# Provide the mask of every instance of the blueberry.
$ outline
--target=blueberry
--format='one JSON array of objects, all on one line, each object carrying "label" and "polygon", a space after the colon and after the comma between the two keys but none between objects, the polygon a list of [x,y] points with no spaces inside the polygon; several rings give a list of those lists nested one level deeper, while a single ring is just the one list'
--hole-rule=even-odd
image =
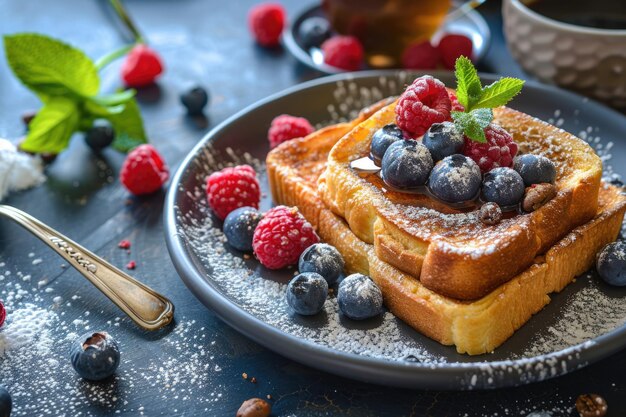
[{"label": "blueberry", "polygon": [[12,399],[10,394],[5,387],[0,386],[0,417],[10,417],[12,410]]},{"label": "blueberry", "polygon": [[596,268],[601,278],[610,285],[619,286],[626,286],[626,242],[622,241],[618,241],[609,244],[604,247],[598,256],[596,264]]},{"label": "blueberry", "polygon": [[542,183],[549,183],[554,184],[556,177],[556,168],[553,162],[545,156],[530,154],[526,154],[516,157],[514,163],[514,168],[521,176],[524,182],[525,186]]},{"label": "blueberry", "polygon": [[524,182],[520,174],[511,168],[499,167],[492,170],[485,174],[482,186],[481,198],[483,201],[496,203],[502,207],[512,206],[518,204],[524,196],[525,189]]},{"label": "blueberry", "polygon": [[288,285],[286,295],[286,299],[289,306],[297,313],[303,315],[314,315],[320,312],[322,309],[328,294],[328,283],[321,275],[313,272],[306,272],[298,275],[291,280]]},{"label": "blueberry", "polygon": [[94,150],[99,151],[111,145],[115,137],[115,133],[112,127],[107,125],[108,126],[95,126],[90,129],[86,132],[85,139],[87,145]]},{"label": "blueberry", "polygon": [[383,309],[383,301],[382,292],[370,277],[358,273],[350,275],[341,281],[338,290],[337,299],[339,308],[343,314],[352,319],[357,320],[361,320],[376,316],[382,313]]},{"label": "blueberry", "polygon": [[433,124],[424,135],[422,141],[423,145],[430,151],[432,157],[435,162],[454,154],[460,153],[464,144],[464,138],[463,133],[458,130],[453,123],[445,121],[447,122]]},{"label": "blueberry", "polygon": [[476,163],[471,159],[461,154],[457,154],[446,157],[436,164],[430,175],[428,183],[429,188],[433,195],[446,202],[453,203],[466,202],[474,199],[478,193],[482,179],[480,169]]},{"label": "blueberry", "polygon": [[299,259],[298,268],[300,273],[307,272],[314,272],[319,274],[331,285],[335,283],[343,271],[345,264],[343,257],[337,249],[329,244],[321,243],[317,243],[307,248],[301,255]]},{"label": "blueberry", "polygon": [[229,213],[224,221],[223,230],[229,244],[236,249],[240,251],[247,252],[252,251],[252,245],[254,230],[263,216],[254,207],[241,207]]},{"label": "blueberry", "polygon": [[298,29],[298,36],[303,46],[307,49],[313,47],[319,46],[332,35],[330,25],[327,19],[320,17],[311,17],[302,22]]},{"label": "blueberry", "polygon": [[112,375],[118,367],[120,362],[120,353],[116,342],[107,332],[91,332],[83,335],[74,341],[71,347],[70,352],[71,362],[75,370],[82,378],[90,380],[102,380]]},{"label": "blueberry", "polygon": [[389,146],[382,159],[382,177],[386,183],[396,188],[403,189],[408,189],[415,188],[423,184],[427,181],[429,174],[433,167],[433,160],[427,148],[420,143],[414,140],[402,140],[393,143]]},{"label": "blueberry", "polygon": [[198,86],[191,89],[187,91],[181,95],[180,99],[182,103],[186,108],[189,114],[193,115],[197,115],[202,114],[204,108],[207,104],[209,100],[209,96],[207,92],[204,88]]},{"label": "blueberry", "polygon": [[403,139],[403,135],[401,130],[396,124],[388,124],[374,133],[370,147],[370,155],[376,165],[380,166],[384,155],[389,146],[396,141]]}]

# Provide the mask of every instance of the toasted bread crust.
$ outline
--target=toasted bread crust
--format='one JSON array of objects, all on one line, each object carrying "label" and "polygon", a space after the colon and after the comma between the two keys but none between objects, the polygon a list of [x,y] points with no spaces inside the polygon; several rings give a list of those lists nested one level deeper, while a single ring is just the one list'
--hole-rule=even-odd
[{"label": "toasted bread crust", "polygon": [[456,345],[457,352],[475,355],[492,351],[507,339],[534,314],[550,302],[550,293],[560,291],[577,275],[587,270],[594,263],[595,255],[602,246],[615,239],[620,229],[626,207],[626,200],[616,187],[605,185],[600,189],[594,219],[573,230],[545,251],[545,255],[536,257],[528,268],[478,300],[462,301],[445,296],[429,289],[415,277],[403,272],[380,258],[372,245],[365,242],[356,235],[345,220],[324,204],[315,187],[315,176],[324,169],[326,154],[339,139],[349,131],[356,122],[329,127],[314,133],[306,138],[286,143],[271,151],[267,159],[267,168],[274,199],[278,203],[298,206],[316,228],[322,239],[337,247],[346,259],[346,269],[350,272],[359,272],[371,275],[381,288],[387,306],[391,312],[425,335],[446,345]]},{"label": "toasted bread crust", "polygon": [[557,166],[557,196],[547,204],[530,214],[520,215],[503,221],[496,226],[484,226],[476,216],[461,213],[426,196],[417,196],[386,190],[383,183],[373,174],[361,176],[348,166],[352,160],[368,155],[372,134],[381,127],[395,120],[394,102],[357,125],[336,144],[330,152],[326,170],[320,178],[318,188],[323,201],[336,214],[345,219],[350,228],[359,239],[374,244],[378,257],[399,269],[418,278],[425,286],[438,293],[459,299],[470,300],[478,299],[526,269],[537,255],[545,253],[552,245],[574,228],[589,221],[596,213],[601,174],[601,160],[586,143],[562,130],[522,113],[503,107],[494,110],[494,120],[511,133],[521,149],[548,156]]}]

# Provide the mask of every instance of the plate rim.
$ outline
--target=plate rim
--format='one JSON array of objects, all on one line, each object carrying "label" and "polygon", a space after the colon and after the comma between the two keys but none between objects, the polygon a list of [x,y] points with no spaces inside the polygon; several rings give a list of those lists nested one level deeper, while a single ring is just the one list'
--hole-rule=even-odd
[{"label": "plate rim", "polygon": [[[286,48],[299,62],[308,67],[315,70],[328,75],[337,74],[344,74],[349,72],[326,64],[318,65],[314,62],[309,54],[296,42],[294,32],[296,27],[295,23],[301,20],[302,16],[310,13],[322,7],[318,4],[300,9],[289,21],[289,25],[283,33],[283,41]],[[475,56],[475,61],[478,62],[486,55],[490,47],[492,35],[491,30],[484,17],[476,10],[474,9],[469,11],[466,15],[482,32],[484,45],[481,51]],[[373,71],[377,70],[369,68],[358,72]]]},{"label": "plate rim", "polygon": [[[426,72],[397,70],[370,70],[329,75],[292,86],[258,101],[237,112],[207,132],[180,163],[168,187],[163,218],[167,249],[175,268],[183,282],[199,300],[229,326],[272,351],[302,364],[337,375],[364,382],[410,388],[449,389],[484,389],[510,387],[554,378],[589,365],[626,347],[626,324],[591,340],[553,352],[522,359],[463,363],[457,362],[427,363],[413,363],[361,356],[337,350],[298,338],[266,323],[233,303],[208,279],[194,266],[194,261],[187,252],[192,250],[177,229],[177,213],[176,200],[180,183],[185,173],[201,150],[222,131],[243,116],[281,98],[323,85],[344,81],[353,81],[363,78],[394,76],[402,72],[420,75]],[[502,368],[537,365],[557,360],[567,362],[567,370],[535,380],[506,379],[494,385],[480,384],[472,387],[463,382],[468,376],[483,374],[486,365],[492,368]],[[626,116],[600,103],[572,92],[533,81],[526,81],[526,85],[540,90],[557,92],[565,98],[599,110],[626,121]],[[429,71],[430,76],[451,75],[450,71]],[[501,76],[496,74],[480,73],[482,79],[496,79]]]}]

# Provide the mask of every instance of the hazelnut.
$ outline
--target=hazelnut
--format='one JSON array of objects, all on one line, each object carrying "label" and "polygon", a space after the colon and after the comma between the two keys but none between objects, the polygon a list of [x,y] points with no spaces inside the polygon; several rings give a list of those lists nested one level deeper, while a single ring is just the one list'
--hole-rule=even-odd
[{"label": "hazelnut", "polygon": [[481,222],[487,225],[494,225],[500,222],[502,218],[502,212],[498,204],[493,202],[489,202],[482,205],[479,211],[478,216]]},{"label": "hazelnut", "polygon": [[556,196],[557,191],[555,185],[548,183],[542,183],[540,184],[534,184],[526,188],[522,206],[523,210],[527,212],[531,212],[536,210],[548,202]]},{"label": "hazelnut", "polygon": [[268,402],[262,399],[258,398],[251,398],[251,399],[244,401],[237,412],[236,417],[268,417],[271,412],[271,407]]},{"label": "hazelnut", "polygon": [[605,399],[596,394],[583,394],[578,397],[576,401],[576,409],[579,413],[581,417],[601,417],[605,416],[608,410],[608,405]]}]

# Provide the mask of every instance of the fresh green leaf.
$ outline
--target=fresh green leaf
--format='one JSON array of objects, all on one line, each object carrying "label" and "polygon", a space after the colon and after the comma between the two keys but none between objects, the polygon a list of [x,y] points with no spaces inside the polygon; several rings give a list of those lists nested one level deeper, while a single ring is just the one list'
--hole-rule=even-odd
[{"label": "fresh green leaf", "polygon": [[457,81],[457,98],[467,111],[471,110],[474,104],[480,100],[482,89],[481,83],[476,70],[472,63],[468,58],[461,56],[455,61],[455,73]]},{"label": "fresh green leaf", "polygon": [[103,68],[115,60],[127,54],[137,44],[130,44],[132,45],[127,45],[114,51],[113,51],[98,59],[95,63],[96,68],[99,70]]},{"label": "fresh green leaf", "polygon": [[104,95],[93,96],[90,100],[102,106],[108,107],[126,103],[135,96],[136,90],[132,89],[128,89],[115,93]]},{"label": "fresh green leaf", "polygon": [[479,109],[472,110],[469,114],[476,123],[479,126],[483,129],[489,125],[493,119],[493,113],[492,109],[488,108],[483,108]]},{"label": "fresh green leaf", "polygon": [[467,137],[478,142],[485,143],[486,139],[484,129],[490,124],[493,119],[493,113],[491,109],[477,109],[468,113],[464,112],[452,112],[452,116],[454,123],[458,130],[462,131]]},{"label": "fresh green leaf", "polygon": [[524,84],[523,80],[515,78],[506,77],[494,82],[483,89],[480,99],[471,108],[493,108],[505,105],[515,96],[520,92]]},{"label": "fresh green leaf", "polygon": [[65,97],[53,97],[48,101],[31,122],[29,126],[29,132],[25,140],[21,145],[21,148],[28,152],[39,153],[58,153],[67,147],[72,134],[77,128],[80,118],[80,112],[74,101]]},{"label": "fresh green leaf", "polygon": [[123,111],[118,114],[113,114],[106,117],[111,123],[116,133],[116,137],[112,145],[115,149],[126,152],[139,144],[146,143],[147,141],[139,108],[135,100],[133,99],[127,102]]},{"label": "fresh green leaf", "polygon": [[98,104],[91,100],[85,100],[84,105],[85,112],[86,112],[95,116],[100,117],[107,118],[112,115],[121,114],[125,109],[127,104],[122,104],[110,106],[106,106]]},{"label": "fresh green leaf", "polygon": [[95,65],[83,52],[64,43],[46,36],[32,33],[9,35],[4,36],[4,44],[6,56],[9,64],[15,75],[30,89],[42,97],[65,95],[87,97],[97,94],[99,87],[99,78]]}]

